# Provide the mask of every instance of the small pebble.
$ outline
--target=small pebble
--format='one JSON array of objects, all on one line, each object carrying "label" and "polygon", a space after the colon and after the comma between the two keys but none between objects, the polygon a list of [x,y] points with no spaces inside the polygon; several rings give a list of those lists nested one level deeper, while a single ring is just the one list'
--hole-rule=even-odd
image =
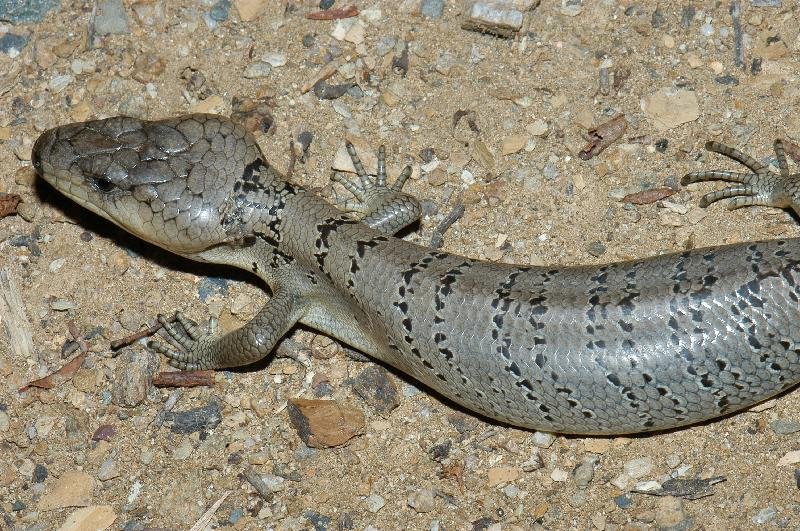
[{"label": "small pebble", "polygon": [[623,509],[628,509],[632,504],[632,499],[625,495],[620,495],[613,498],[615,504],[619,507]]},{"label": "small pebble", "polygon": [[535,431],[531,436],[532,442],[536,447],[541,448],[548,448],[552,445],[555,440],[555,436],[549,433],[545,432]]},{"label": "small pebble", "polygon": [[719,76],[714,79],[716,83],[723,85],[731,86],[735,86],[739,85],[739,79],[732,75],[728,74],[728,75]]},{"label": "small pebble", "polygon": [[229,0],[220,0],[212,6],[209,12],[210,18],[216,22],[224,22],[229,18],[229,14],[231,3]]},{"label": "small pebble", "polygon": [[220,405],[217,401],[211,400],[207,405],[178,412],[167,412],[164,419],[171,424],[170,428],[173,433],[180,434],[188,434],[196,432],[207,432],[219,425],[222,420],[222,413]]},{"label": "small pebble", "polygon": [[336,0],[321,0],[319,4],[319,8],[322,10],[327,10],[331,8],[334,4]]},{"label": "small pebble", "polygon": [[408,505],[418,513],[427,513],[433,511],[435,507],[435,492],[431,489],[421,489],[410,495],[407,500]]},{"label": "small pebble", "polygon": [[376,513],[385,506],[386,502],[384,498],[376,494],[372,494],[366,498],[367,510],[372,513]]},{"label": "small pebble", "polygon": [[644,457],[640,458],[634,459],[625,463],[623,467],[625,474],[631,478],[636,479],[643,477],[650,473],[653,467],[653,460],[649,457]]},{"label": "small pebble", "polygon": [[565,482],[569,477],[569,473],[565,470],[559,468],[555,468],[550,475],[551,479],[556,482]]},{"label": "small pebble", "polygon": [[588,500],[588,496],[585,490],[581,489],[574,492],[571,496],[569,500],[570,505],[574,507],[581,507],[585,505]]},{"label": "small pebble", "polygon": [[257,61],[259,62],[252,63],[244,70],[243,76],[247,79],[254,79],[263,78],[269,76],[271,72],[272,68],[272,64],[262,61]]},{"label": "small pebble", "polygon": [[772,520],[777,516],[777,512],[775,508],[771,506],[760,510],[751,520],[754,524],[761,525],[766,523]]},{"label": "small pebble", "polygon": [[770,422],[770,426],[773,431],[778,434],[782,435],[786,435],[795,433],[800,431],[800,422],[789,420],[777,419]]},{"label": "small pebble", "polygon": [[580,487],[587,487],[592,480],[594,475],[594,467],[598,460],[594,457],[590,457],[585,459],[574,469],[573,474],[576,485]]},{"label": "small pebble", "polygon": [[425,17],[433,19],[437,19],[442,17],[444,6],[444,0],[422,0],[420,7],[420,14]]},{"label": "small pebble", "polygon": [[598,257],[602,256],[607,250],[606,246],[601,242],[597,241],[593,241],[595,242],[590,243],[587,249],[588,253],[593,256]]},{"label": "small pebble", "polygon": [[687,516],[683,508],[683,500],[670,496],[666,496],[658,499],[657,506],[654,517],[654,521],[658,529],[671,530],[682,530],[691,528],[691,520]]},{"label": "small pebble", "polygon": [[5,33],[0,39],[0,52],[7,54],[12,57],[16,57],[19,53],[26,45],[28,41],[28,37],[11,33]]},{"label": "small pebble", "polygon": [[99,35],[120,34],[125,34],[130,33],[127,14],[124,6],[122,0],[102,0],[97,3],[97,8],[94,23],[95,32]]},{"label": "small pebble", "polygon": [[46,467],[42,464],[36,464],[33,471],[32,477],[32,481],[36,483],[43,483],[48,476],[48,471]]}]

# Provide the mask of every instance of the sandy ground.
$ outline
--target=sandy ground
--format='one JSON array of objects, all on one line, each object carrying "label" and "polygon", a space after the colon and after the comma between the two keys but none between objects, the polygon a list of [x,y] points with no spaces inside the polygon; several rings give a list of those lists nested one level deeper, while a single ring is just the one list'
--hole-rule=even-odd
[{"label": "sandy ground", "polygon": [[[688,3],[589,1],[577,13],[552,0],[527,13],[522,35],[508,40],[461,29],[462,4],[448,0],[441,18],[422,18],[411,1],[362,3],[356,30],[335,32],[337,22],[306,20],[317,4],[273,2],[257,19],[242,23],[236,9],[212,30],[204,19],[212,5],[185,1],[126,4],[130,32],[86,41],[91,12],[82,2],[67,2],[40,23],[5,28],[30,37],[18,57],[0,53],[0,70],[7,74],[0,102],[0,191],[22,195],[26,215],[0,219],[0,263],[16,282],[33,334],[34,355],[25,359],[0,338],[0,529],[55,529],[71,515],[93,528],[75,507],[88,506],[117,529],[188,528],[225,492],[230,493],[210,520],[215,527],[298,529],[735,529],[800,527],[800,499],[794,465],[778,461],[800,445],[792,427],[798,419],[798,394],[785,395],[764,409],[665,434],[615,439],[552,438],[485,422],[417,390],[399,373],[388,376],[401,392],[400,406],[383,415],[354,393],[354,382],[367,366],[308,330],[295,336],[312,347],[309,374],[293,359],[278,359],[256,371],[223,373],[214,387],[184,390],[175,412],[219,402],[223,422],[208,434],[178,434],[152,423],[172,390],[141,388],[142,404],[128,408],[120,397],[127,374],[151,374],[159,360],[138,345],[112,358],[108,341],[133,332],[156,315],[180,309],[200,321],[216,314],[227,329],[242,326],[267,298],[259,284],[245,275],[186,262],[142,243],[65,200],[27,170],[32,143],[43,129],[68,122],[125,113],[152,119],[203,110],[228,114],[235,99],[262,100],[274,117],[274,130],[258,136],[266,156],[280,169],[289,165],[288,141],[306,130],[314,135],[307,159],[297,164],[295,179],[330,194],[331,164],[346,135],[361,137],[372,146],[385,143],[393,167],[411,163],[417,170],[407,189],[425,201],[427,216],[409,239],[427,243],[436,224],[460,201],[467,211],[445,236],[445,250],[494,260],[555,265],[604,262],[737,241],[799,234],[789,213],[759,207],[730,213],[719,204],[701,211],[696,202],[708,186],[680,190],[664,202],[627,207],[618,199],[625,194],[677,183],[684,172],[735,164],[701,151],[707,138],[735,145],[761,159],[770,156],[774,137],[798,137],[798,7],[791,1],[778,8],[742,5],[745,68],[734,65],[734,30],[728,2],[692,2],[697,13],[687,26],[680,21]],[[288,397],[314,397],[321,381],[329,387],[329,396],[364,411],[367,432],[338,449],[307,449],[290,423],[284,406]],[[73,378],[48,391],[17,392],[24,383],[59,369],[70,320],[82,335],[96,329],[87,360]],[[710,496],[693,501],[631,493],[637,483],[672,477],[727,477]],[[583,132],[621,112],[630,124],[621,139],[594,160],[580,160]],[[686,117],[685,123],[663,125],[642,110],[642,101],[667,88],[694,92],[697,106],[667,109],[664,118]],[[342,65],[329,83],[354,82],[362,88],[324,102],[300,89],[332,57]],[[275,493],[264,501],[240,475],[250,465],[267,478]],[[599,90],[600,68],[631,72],[619,90]],[[84,498],[53,503],[53,492],[67,478]],[[405,77],[391,65],[406,41],[410,66]],[[91,438],[100,425],[112,425],[114,434],[99,442]],[[202,88],[185,81],[187,67],[203,75]],[[206,275],[226,277],[206,296]],[[465,117],[453,126],[457,111],[473,111],[474,130]],[[440,163],[420,173],[431,149]],[[254,66],[263,57],[274,66]]]}]

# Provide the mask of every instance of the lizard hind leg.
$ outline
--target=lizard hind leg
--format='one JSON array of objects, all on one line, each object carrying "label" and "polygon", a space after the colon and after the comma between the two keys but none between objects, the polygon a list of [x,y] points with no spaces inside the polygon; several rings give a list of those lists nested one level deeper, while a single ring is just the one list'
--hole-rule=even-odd
[{"label": "lizard hind leg", "polygon": [[800,215],[800,173],[793,174],[789,173],[783,140],[775,140],[774,146],[780,172],[773,172],[764,164],[734,148],[715,142],[709,142],[705,145],[707,150],[727,156],[748,167],[754,173],[741,173],[724,170],[712,170],[693,172],[684,175],[681,181],[682,185],[706,181],[724,181],[734,183],[732,186],[706,194],[700,199],[700,206],[704,207],[723,199],[730,199],[726,207],[731,210],[747,206],[765,206],[779,208],[791,208]]},{"label": "lizard hind leg", "polygon": [[346,211],[356,213],[363,223],[385,234],[393,234],[419,219],[421,214],[420,202],[413,196],[401,191],[412,172],[411,166],[406,166],[393,184],[387,186],[384,145],[379,147],[377,171],[374,177],[367,173],[353,145],[347,141],[346,147],[358,177],[358,182],[351,181],[341,173],[334,173],[332,180],[343,186],[354,196],[338,205]]}]

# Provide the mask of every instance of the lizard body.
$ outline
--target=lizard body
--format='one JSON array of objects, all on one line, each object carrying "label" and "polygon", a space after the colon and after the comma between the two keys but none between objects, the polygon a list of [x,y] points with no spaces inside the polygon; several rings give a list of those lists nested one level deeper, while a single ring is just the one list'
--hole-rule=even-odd
[{"label": "lizard body", "polygon": [[[643,432],[687,425],[745,408],[800,382],[800,239],[749,242],[598,266],[540,267],[485,262],[419,246],[390,235],[419,217],[419,204],[400,190],[407,173],[393,186],[386,185],[382,151],[376,178],[368,177],[351,147],[361,183],[343,183],[357,197],[347,205],[361,217],[350,216],[276,172],[265,160],[251,135],[226,118],[210,115],[191,115],[153,122],[121,117],[63,126],[45,132],[34,145],[33,162],[39,173],[62,193],[141,238],[188,258],[236,266],[253,272],[269,284],[273,296],[249,324],[224,336],[203,335],[185,318],[167,326],[171,348],[158,347],[181,369],[217,368],[247,365],[267,355],[281,337],[298,321],[330,335],[406,373],[468,409],[517,426],[564,433],[607,434]],[[737,207],[752,204],[797,208],[797,175],[789,175],[782,147],[776,144],[782,174],[772,174],[756,160],[713,142],[708,147],[750,166],[751,175],[722,171],[690,173],[684,181],[723,179],[740,183],[704,197],[705,204],[732,196]]]}]

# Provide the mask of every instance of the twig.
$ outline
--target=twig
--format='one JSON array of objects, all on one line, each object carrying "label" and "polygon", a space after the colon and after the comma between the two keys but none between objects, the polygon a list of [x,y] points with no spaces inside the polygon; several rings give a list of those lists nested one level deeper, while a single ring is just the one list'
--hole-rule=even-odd
[{"label": "twig", "polygon": [[465,212],[465,207],[463,203],[458,203],[452,210],[434,229],[431,238],[431,248],[436,249],[441,248],[444,242],[444,233],[457,221],[462,217]]},{"label": "twig", "polygon": [[219,500],[212,505],[198,520],[190,529],[190,531],[205,531],[209,525],[215,513],[223,502],[229,495],[231,491],[226,491]]},{"label": "twig", "polygon": [[[138,332],[111,342],[111,349],[115,351],[131,344],[143,338],[151,336],[158,332],[163,326],[159,323]],[[168,319],[168,322],[172,323],[177,320],[174,316]]]}]

